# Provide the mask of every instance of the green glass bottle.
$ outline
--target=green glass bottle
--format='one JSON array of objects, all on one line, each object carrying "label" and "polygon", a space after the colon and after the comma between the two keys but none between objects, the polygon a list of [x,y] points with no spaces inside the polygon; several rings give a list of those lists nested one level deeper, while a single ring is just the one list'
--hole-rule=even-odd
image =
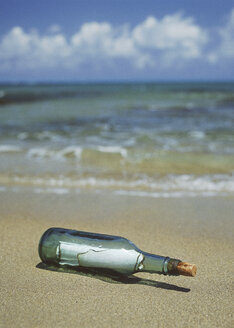
[{"label": "green glass bottle", "polygon": [[116,236],[101,234],[78,231],[60,228],[49,228],[42,236],[39,243],[39,254],[42,261],[48,265],[65,266],[80,267],[96,269],[105,269],[112,270],[120,274],[129,275],[138,272],[146,272],[163,274],[168,275],[177,275],[181,274],[189,276],[195,276],[196,272],[196,266],[183,262],[179,260],[147,253],[142,251],[126,238]]}]

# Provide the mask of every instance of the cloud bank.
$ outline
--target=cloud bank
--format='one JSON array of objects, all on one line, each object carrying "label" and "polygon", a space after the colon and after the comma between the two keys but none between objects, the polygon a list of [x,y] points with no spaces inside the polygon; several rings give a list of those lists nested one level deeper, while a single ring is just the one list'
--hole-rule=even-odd
[{"label": "cloud bank", "polygon": [[136,70],[142,70],[149,68],[164,67],[168,69],[174,65],[184,65],[198,61],[205,61],[211,65],[225,58],[234,59],[234,9],[233,9],[224,27],[217,27],[216,37],[218,41],[213,49],[209,47],[212,37],[212,33],[198,25],[192,17],[185,17],[180,13],[165,16],[161,19],[152,16],[148,17],[141,23],[131,28],[127,25],[115,26],[107,22],[88,22],[82,25],[70,38],[65,35],[57,24],[52,25],[44,36],[35,30],[27,32],[20,26],[15,26],[0,39],[0,71],[29,71],[41,69],[78,69],[85,64],[100,69],[113,66],[120,61],[124,61]]}]

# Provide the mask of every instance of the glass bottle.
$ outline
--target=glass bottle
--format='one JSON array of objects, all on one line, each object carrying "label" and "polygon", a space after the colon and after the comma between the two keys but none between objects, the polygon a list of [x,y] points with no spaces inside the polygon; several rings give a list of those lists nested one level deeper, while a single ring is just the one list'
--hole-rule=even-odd
[{"label": "glass bottle", "polygon": [[42,236],[40,240],[38,249],[41,260],[45,263],[50,265],[80,267],[112,270],[120,274],[129,275],[138,272],[146,272],[170,275],[180,275],[195,276],[196,272],[196,265],[180,261],[180,260],[148,253],[141,250],[126,238],[116,236],[72,230],[60,228],[49,228]]}]

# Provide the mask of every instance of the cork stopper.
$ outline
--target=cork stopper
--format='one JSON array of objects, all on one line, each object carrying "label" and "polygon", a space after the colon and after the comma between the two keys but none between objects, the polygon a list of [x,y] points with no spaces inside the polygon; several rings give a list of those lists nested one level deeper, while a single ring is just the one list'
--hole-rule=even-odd
[{"label": "cork stopper", "polygon": [[186,262],[179,262],[177,265],[177,270],[180,275],[189,276],[195,277],[194,276],[196,275],[197,269],[196,265],[195,264],[191,264]]}]

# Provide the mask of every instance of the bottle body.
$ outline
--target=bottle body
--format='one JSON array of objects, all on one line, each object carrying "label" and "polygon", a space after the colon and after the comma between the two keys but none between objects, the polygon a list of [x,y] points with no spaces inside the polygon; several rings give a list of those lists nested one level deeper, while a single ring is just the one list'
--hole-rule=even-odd
[{"label": "bottle body", "polygon": [[79,231],[60,228],[50,228],[43,234],[39,243],[39,254],[41,259],[44,263],[62,266],[82,267],[100,269],[109,269],[121,274],[128,275],[138,272],[146,272],[177,275],[176,267],[180,260],[170,258],[147,253],[142,251],[130,241],[126,238],[115,236],[100,234]]}]

